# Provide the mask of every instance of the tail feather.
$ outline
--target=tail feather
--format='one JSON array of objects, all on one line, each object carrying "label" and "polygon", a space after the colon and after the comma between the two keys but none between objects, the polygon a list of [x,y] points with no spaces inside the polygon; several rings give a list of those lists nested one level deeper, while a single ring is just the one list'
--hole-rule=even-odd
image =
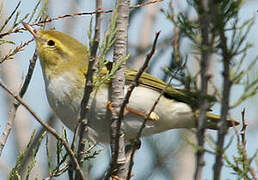
[{"label": "tail feather", "polygon": [[[210,129],[218,130],[218,124],[221,119],[221,116],[213,113],[208,112],[206,113],[207,121],[206,127]],[[236,121],[229,118],[227,120],[227,128],[239,125],[239,122]],[[198,110],[196,113],[197,117],[199,113],[199,112]]]},{"label": "tail feather", "polygon": [[[221,116],[219,115],[214,114],[209,112],[207,112],[206,115],[208,120],[207,125],[207,126],[209,129],[213,129],[217,130],[218,128],[218,123],[221,119]],[[228,118],[226,122],[227,122],[227,128],[239,125],[239,122],[236,121],[229,118]]]}]

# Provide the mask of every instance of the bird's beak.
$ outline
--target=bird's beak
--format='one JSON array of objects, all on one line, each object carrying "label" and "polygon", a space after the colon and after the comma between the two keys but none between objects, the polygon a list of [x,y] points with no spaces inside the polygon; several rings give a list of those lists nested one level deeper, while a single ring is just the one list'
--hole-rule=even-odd
[{"label": "bird's beak", "polygon": [[28,24],[24,22],[22,22],[22,23],[25,28],[26,29],[34,36],[35,40],[39,40],[39,36],[37,32],[33,27]]}]

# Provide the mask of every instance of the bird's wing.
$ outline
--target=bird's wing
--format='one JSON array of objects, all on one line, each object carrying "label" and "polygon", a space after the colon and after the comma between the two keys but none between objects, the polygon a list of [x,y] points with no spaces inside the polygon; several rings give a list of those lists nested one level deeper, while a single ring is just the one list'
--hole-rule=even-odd
[{"label": "bird's wing", "polygon": [[[147,87],[151,88],[160,92],[163,90],[164,90],[164,96],[168,97],[166,98],[174,99],[180,102],[183,102],[188,104],[193,108],[195,109],[198,108],[200,102],[200,98],[204,97],[202,96],[201,96],[200,92],[196,91],[195,92],[184,89],[178,89],[171,86],[159,79],[147,73],[143,73],[139,80],[139,84],[143,86],[147,86]],[[126,81],[129,82],[133,81],[137,73],[137,71],[131,69],[127,69],[126,72]],[[209,97],[205,97],[206,98],[210,101],[216,101],[216,99],[212,96],[207,96]]]},{"label": "bird's wing", "polygon": [[[199,93],[201,92],[195,91],[190,91],[185,89],[181,89],[175,88],[161,80],[147,73],[143,73],[140,78],[139,81],[139,85],[141,86],[145,86],[154,90],[161,92],[164,90],[164,95],[168,98],[176,100],[180,102],[183,102],[190,105],[193,109],[193,110],[196,114],[198,117],[199,111],[197,110],[200,104],[200,100],[201,98],[205,98],[210,102],[215,102],[216,100],[217,99],[213,96],[204,96]],[[212,114],[214,113],[207,112],[207,117],[209,120],[207,123],[207,127],[213,129],[217,129],[217,124],[219,121],[221,117],[218,115]],[[126,83],[128,84],[134,81],[137,71],[130,69],[126,69],[125,74],[126,72]],[[238,122],[230,119],[228,119],[227,123],[227,127],[236,126],[239,124]],[[103,68],[101,73],[105,74],[108,72],[107,68]],[[111,83],[111,79],[105,82],[107,83]]]},{"label": "bird's wing", "polygon": [[[197,91],[192,91],[185,89],[181,89],[175,88],[161,80],[147,73],[143,73],[140,78],[139,80],[139,84],[140,86],[144,86],[160,92],[164,91],[164,96],[168,98],[173,99],[180,102],[183,102],[189,105],[194,109],[197,109],[199,106],[201,97],[202,98],[207,98],[210,102],[214,102],[216,101],[215,97],[211,96],[203,96]],[[126,74],[126,83],[129,84],[134,80],[137,73],[137,71],[132,69],[127,68],[125,72]],[[101,72],[101,74],[105,75],[108,71],[107,68],[103,68]],[[109,84],[111,83],[111,79],[105,81],[105,84]]]}]

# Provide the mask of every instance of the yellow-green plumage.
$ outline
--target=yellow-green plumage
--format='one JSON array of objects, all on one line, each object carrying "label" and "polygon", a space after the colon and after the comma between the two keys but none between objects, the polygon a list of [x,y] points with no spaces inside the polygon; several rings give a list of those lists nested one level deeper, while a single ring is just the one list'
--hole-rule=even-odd
[{"label": "yellow-green plumage", "polygon": [[[56,45],[54,49],[50,47],[39,44],[38,49],[40,55],[40,59],[45,59],[41,62],[43,69],[50,68],[55,65],[59,67],[50,71],[55,74],[52,75],[57,75],[62,72],[69,67],[69,69],[81,67],[81,73],[83,74],[87,71],[89,55],[88,50],[86,46],[80,43],[72,37],[64,33],[52,30],[44,30],[37,33],[43,38],[49,39],[54,41]],[[150,88],[152,88],[160,92],[163,90],[165,91],[165,95],[170,98],[190,104],[191,107],[197,108],[199,104],[200,100],[200,92],[192,92],[188,90],[178,89],[172,87],[167,85],[166,83],[159,79],[146,73],[143,73],[139,80],[140,85],[144,85]],[[126,81],[129,82],[133,81],[137,73],[137,71],[131,69],[127,69],[125,73],[126,73]],[[67,62],[58,64],[59,61],[66,61],[69,57],[73,60]],[[210,96],[209,99],[214,101],[215,99]],[[105,74],[105,70],[101,72]],[[59,58],[57,54],[61,55]],[[43,52],[47,50],[49,52]],[[60,58],[60,60],[56,59]]]},{"label": "yellow-green plumage", "polygon": [[[66,125],[73,130],[76,124],[77,117],[80,107],[80,102],[83,96],[85,81],[85,74],[88,67],[89,55],[87,47],[76,40],[72,37],[64,33],[53,30],[45,30],[35,31],[30,26],[24,25],[32,33],[35,38],[37,46],[37,50],[39,55],[45,82],[47,95],[50,105],[64,123]],[[141,112],[148,113],[162,90],[164,90],[164,95],[160,100],[155,110],[158,120],[154,121],[148,120],[143,135],[150,135],[171,129],[178,128],[191,128],[196,126],[195,117],[195,110],[199,107],[200,95],[198,92],[191,92],[187,90],[176,89],[168,85],[164,82],[144,72],[139,81],[139,86],[134,90],[129,102],[128,106]],[[108,142],[110,122],[107,117],[108,87],[112,81],[107,81],[104,85],[95,90],[91,95],[90,104],[90,110],[87,116],[89,119],[89,138],[102,142]],[[134,138],[144,118],[131,113],[125,116],[126,140]],[[133,81],[137,72],[131,69],[126,69],[126,83],[128,84]],[[209,113],[207,115],[211,122],[209,128],[216,128],[216,124],[220,117]],[[101,72],[105,74],[108,71],[104,68]],[[204,97],[212,100],[212,97]]]},{"label": "yellow-green plumage", "polygon": [[[73,69],[73,68],[77,69],[81,69],[82,73],[84,73],[87,67],[88,63],[88,50],[86,46],[80,43],[76,40],[70,36],[64,33],[52,30],[41,30],[43,31],[38,31],[38,34],[40,38],[37,42],[37,49],[39,53],[40,58],[42,67],[42,69],[46,70],[49,69],[51,73],[49,74],[52,75],[58,75],[64,71],[69,67],[69,69]],[[48,41],[52,41],[56,44],[54,46],[50,46],[48,45]]]}]

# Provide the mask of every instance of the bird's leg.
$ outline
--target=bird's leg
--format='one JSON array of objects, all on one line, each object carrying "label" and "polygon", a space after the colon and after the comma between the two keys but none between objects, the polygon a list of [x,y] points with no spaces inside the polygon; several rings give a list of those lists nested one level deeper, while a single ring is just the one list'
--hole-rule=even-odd
[{"label": "bird's leg", "polygon": [[112,105],[112,102],[110,101],[108,101],[106,106],[108,110],[112,112],[112,114],[118,114],[119,112],[114,109]]},{"label": "bird's leg", "polygon": [[[124,110],[124,116],[130,113],[132,113],[132,114],[140,116],[140,117],[147,118],[147,114],[146,113],[130,107],[128,106],[126,106]],[[120,113],[116,111],[112,106],[112,102],[110,101],[108,101],[107,105],[107,109],[111,111],[112,113],[116,114]],[[152,120],[155,121],[159,119],[159,115],[158,117],[157,113],[153,112],[151,112],[150,117],[149,115],[148,120]]]},{"label": "bird's leg", "polygon": [[[142,117],[145,118],[147,118],[147,114],[136,109],[132,108],[128,106],[124,109],[126,109],[128,113],[127,114],[131,113]],[[155,121],[159,119],[159,115],[158,117],[157,113],[153,112],[151,112],[150,117],[149,115],[148,120],[152,120]]]}]

